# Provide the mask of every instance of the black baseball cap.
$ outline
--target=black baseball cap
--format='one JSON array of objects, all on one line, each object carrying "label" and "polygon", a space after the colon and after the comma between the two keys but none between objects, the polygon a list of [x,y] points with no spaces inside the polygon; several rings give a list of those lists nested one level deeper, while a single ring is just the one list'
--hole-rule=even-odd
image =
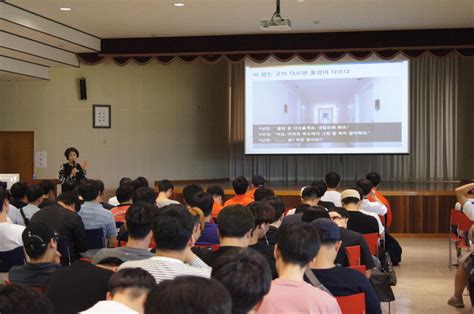
[{"label": "black baseball cap", "polygon": [[41,223],[29,223],[22,233],[22,238],[24,246],[26,253],[30,256],[40,256],[44,254],[51,239],[55,239],[57,242],[57,236],[54,232],[52,228],[45,224]]},{"label": "black baseball cap", "polygon": [[265,178],[261,175],[253,175],[252,178],[252,182],[254,186],[263,186],[265,183]]}]

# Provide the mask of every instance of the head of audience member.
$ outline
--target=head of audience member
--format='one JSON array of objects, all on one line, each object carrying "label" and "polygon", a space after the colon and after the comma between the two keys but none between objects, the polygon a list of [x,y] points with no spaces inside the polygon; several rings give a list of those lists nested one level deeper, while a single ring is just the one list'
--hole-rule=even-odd
[{"label": "head of audience member", "polygon": [[154,206],[156,203],[156,196],[157,198],[156,192],[152,189],[148,187],[141,187],[134,191],[132,197],[132,201],[133,203],[144,202]]},{"label": "head of audience member", "polygon": [[201,233],[205,226],[206,220],[206,216],[205,218],[204,214],[200,208],[196,207],[189,207],[188,209],[191,214],[193,215],[195,223],[195,225],[193,233],[193,238],[195,239],[199,239],[201,235]]},{"label": "head of audience member", "polygon": [[79,185],[77,190],[79,195],[82,197],[84,201],[89,202],[99,202],[100,200],[100,184],[95,180],[85,180],[84,182]]},{"label": "head of audience member", "polygon": [[257,243],[258,240],[264,237],[269,228],[270,224],[274,222],[275,218],[275,211],[268,203],[260,202],[256,201],[251,203],[246,207],[252,212],[254,219],[254,227],[252,231],[252,239],[251,244]]},{"label": "head of audience member", "polygon": [[267,261],[261,254],[254,250],[247,248],[233,248],[218,258],[212,270],[212,278],[223,284],[229,292],[232,298],[232,314],[241,314],[252,313],[270,289],[272,278],[271,271]]},{"label": "head of audience member", "polygon": [[123,186],[127,185],[132,187],[133,189],[133,180],[130,178],[126,177],[122,177],[119,182],[119,186]]},{"label": "head of audience member", "polygon": [[316,259],[313,264],[318,268],[320,267],[322,268],[333,267],[337,254],[342,242],[340,238],[340,230],[338,225],[330,219],[326,218],[321,218],[311,222],[311,224],[317,231],[319,235],[321,245],[318,253]]},{"label": "head of audience member", "polygon": [[102,180],[96,179],[98,180],[96,180],[99,186],[99,195],[101,199],[102,202],[103,200],[104,193],[105,189],[105,186]]},{"label": "head of audience member", "polygon": [[356,182],[356,186],[362,191],[363,195],[362,197],[365,198],[370,194],[374,186],[373,185],[371,181],[367,179],[360,179]]},{"label": "head of audience member", "polygon": [[59,263],[60,254],[57,250],[57,236],[54,232],[48,225],[41,223],[29,223],[22,233],[22,238],[25,252],[29,256],[31,263]]},{"label": "head of audience member", "polygon": [[180,314],[184,313],[189,314],[193,313],[208,314],[232,314],[232,299],[227,290],[222,284],[215,280],[211,279],[192,276],[179,276],[172,280],[165,280],[160,282],[156,287],[152,289],[147,298],[145,304],[145,314]]},{"label": "head of audience member", "polygon": [[248,182],[246,178],[242,176],[238,176],[240,177],[235,178],[232,183],[233,188],[236,195],[242,195],[246,193],[249,187],[249,186]]},{"label": "head of audience member", "polygon": [[339,186],[340,182],[341,179],[339,174],[336,172],[328,172],[325,176],[325,182],[329,190],[334,190]]},{"label": "head of audience member", "polygon": [[277,236],[277,243],[275,246],[275,253],[276,266],[280,279],[300,277],[302,279],[306,268],[313,260],[316,256],[319,250],[320,242],[318,234],[315,228],[308,223],[304,222],[295,222],[290,224],[285,224],[280,227]]},{"label": "head of audience member", "polygon": [[132,197],[134,192],[132,186],[130,185],[121,185],[123,186],[119,186],[116,190],[116,194],[117,200],[119,203],[120,204],[125,204],[132,203]]},{"label": "head of audience member", "polygon": [[191,206],[189,205],[192,201],[192,199],[196,193],[203,191],[203,189],[200,185],[194,184],[188,184],[190,185],[186,185],[183,189],[183,197],[184,201],[187,206]]},{"label": "head of audience member", "polygon": [[54,199],[54,190],[55,186],[53,182],[50,180],[44,180],[40,182],[39,186],[41,187],[43,195],[42,198],[45,199]]},{"label": "head of audience member", "polygon": [[78,197],[74,192],[70,191],[66,192],[64,192],[58,196],[57,200],[55,201],[62,207],[74,212],[79,212],[81,207],[81,203]]},{"label": "head of audience member", "polygon": [[177,258],[184,260],[186,253],[194,244],[197,239],[192,238],[196,224],[196,219],[188,210],[184,205],[178,204],[172,204],[161,208],[156,214],[154,219],[153,234],[156,245],[157,254],[165,255],[166,254],[171,254]]},{"label": "head of audience member", "polygon": [[202,211],[204,215],[207,220],[210,220],[213,206],[214,202],[214,200],[210,193],[202,191],[195,193],[188,204],[192,207],[196,207],[202,210]]},{"label": "head of audience member", "polygon": [[169,199],[171,197],[174,190],[174,187],[171,181],[165,179],[158,182],[158,186],[159,196]]},{"label": "head of audience member", "polygon": [[131,205],[127,210],[125,217],[125,227],[128,232],[129,238],[129,244],[133,244],[133,246],[147,249],[152,238],[152,232],[153,228],[154,218],[155,211],[153,206],[147,203],[143,202],[139,202]]},{"label": "head of audience member", "polygon": [[28,200],[26,194],[28,186],[26,183],[21,182],[17,182],[13,184],[10,189],[11,197],[16,200],[26,203],[28,202]]},{"label": "head of audience member", "polygon": [[219,186],[210,186],[207,188],[207,192],[211,194],[214,200],[214,204],[215,203],[222,205],[223,200],[224,196],[224,190]]},{"label": "head of audience member", "polygon": [[108,284],[109,290],[107,294],[107,300],[112,300],[121,303],[131,309],[140,313],[143,312],[145,301],[150,290],[156,286],[156,280],[150,273],[140,268],[125,268],[113,274],[110,279]]},{"label": "head of audience member", "polygon": [[303,212],[303,214],[301,220],[308,223],[320,218],[330,218],[330,216],[326,208],[325,208],[321,206],[313,206],[306,208]]},{"label": "head of audience member", "polygon": [[217,222],[221,246],[228,246],[247,247],[249,244],[252,237],[252,231],[255,227],[253,214],[247,207],[240,205],[233,205],[224,207],[217,217]]},{"label": "head of audience member", "polygon": [[252,184],[253,188],[255,188],[264,187],[266,182],[264,177],[261,175],[256,174],[258,175],[252,175]]},{"label": "head of audience member", "polygon": [[54,308],[50,301],[44,294],[40,293],[25,285],[10,284],[12,285],[4,285],[0,287],[0,313],[5,314],[54,314]]},{"label": "head of audience member", "polygon": [[76,190],[77,189],[79,185],[78,182],[70,180],[69,181],[65,181],[61,186],[61,189],[62,193],[72,191],[72,192]]},{"label": "head of audience member", "polygon": [[352,189],[348,189],[344,190],[341,194],[341,199],[342,207],[346,209],[347,210],[357,211],[359,208],[362,196],[361,195],[362,191],[359,191],[359,188],[354,188]]},{"label": "head of audience member", "polygon": [[330,217],[338,226],[343,228],[347,228],[347,224],[349,219],[349,215],[346,209],[342,207],[337,207],[330,209],[329,212]]},{"label": "head of audience member", "polygon": [[68,161],[69,162],[74,164],[79,157],[79,150],[74,147],[70,147],[65,150],[64,155],[65,157]]},{"label": "head of audience member", "polygon": [[271,196],[275,196],[275,194],[273,190],[262,186],[262,187],[257,188],[254,193],[254,200],[257,201],[261,201],[265,198]]},{"label": "head of audience member", "polygon": [[273,223],[271,223],[277,227],[280,225],[283,218],[283,214],[285,211],[285,205],[282,199],[274,196],[268,196],[270,197],[266,197],[261,201],[268,204],[274,208],[275,212],[275,219]]},{"label": "head of audience member", "polygon": [[295,208],[295,214],[301,214],[307,209],[313,206],[304,203],[299,205]]},{"label": "head of audience member", "polygon": [[317,186],[306,186],[302,191],[301,196],[301,200],[303,204],[308,204],[306,205],[314,206],[318,205],[320,199],[324,194],[325,193],[321,193],[321,189],[316,187]]},{"label": "head of audience member", "polygon": [[325,181],[323,180],[317,180],[312,182],[311,186],[315,187],[318,191],[319,197],[320,198],[325,194],[328,188],[328,187]]},{"label": "head of audience member", "polygon": [[377,188],[379,185],[381,181],[381,175],[376,172],[371,172],[366,175],[366,179],[368,179],[372,183],[374,188]]},{"label": "head of audience member", "polygon": [[43,191],[39,185],[30,185],[27,189],[26,194],[28,201],[28,203],[33,204],[37,206],[43,201]]},{"label": "head of audience member", "polygon": [[7,222],[7,217],[9,209],[9,202],[8,197],[9,199],[9,193],[5,190],[3,188],[0,188],[0,222]]},{"label": "head of audience member", "polygon": [[137,190],[142,187],[149,187],[149,185],[148,180],[144,177],[137,177],[136,179],[132,181],[132,185],[134,190]]}]

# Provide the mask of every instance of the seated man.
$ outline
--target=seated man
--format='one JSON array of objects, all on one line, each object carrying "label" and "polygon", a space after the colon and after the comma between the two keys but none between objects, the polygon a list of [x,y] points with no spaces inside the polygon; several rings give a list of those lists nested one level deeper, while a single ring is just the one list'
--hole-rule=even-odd
[{"label": "seated man", "polygon": [[149,245],[153,235],[152,233],[154,213],[154,209],[153,206],[146,203],[139,203],[131,205],[125,216],[125,227],[128,232],[128,240],[126,245],[113,248],[106,248],[101,250],[96,254],[94,256],[92,261],[96,264],[105,258],[114,257],[124,261],[140,260],[150,258],[155,255],[149,251]]},{"label": "seated man", "polygon": [[325,177],[325,182],[327,186],[327,190],[323,196],[321,197],[321,201],[330,202],[332,202],[335,206],[340,207],[342,206],[341,201],[341,193],[337,191],[338,186],[339,188],[340,180],[341,180],[340,175],[336,172],[328,172]]},{"label": "seated man", "polygon": [[265,178],[261,175],[253,175],[251,181],[252,185],[251,187],[246,194],[247,194],[247,196],[253,199],[254,199],[254,194],[257,189],[261,187],[265,187]]},{"label": "seated man", "polygon": [[463,212],[470,220],[474,220],[474,183],[470,183],[459,187],[455,189],[455,192],[457,200],[460,205],[455,208]]},{"label": "seated man", "polygon": [[212,268],[217,259],[227,251],[236,247],[241,247],[245,248],[249,245],[253,228],[254,228],[254,218],[252,213],[248,208],[241,205],[231,205],[224,208],[220,213],[217,219],[217,222],[220,240],[220,247],[218,250],[209,253],[203,257],[204,262]]},{"label": "seated man", "polygon": [[[368,179],[373,185],[372,191],[375,195],[377,199],[383,203],[387,208],[387,211],[385,225],[390,228],[392,221],[392,212],[390,204],[388,200],[384,197],[382,193],[378,191],[378,187],[379,187],[381,181],[381,177],[378,173],[374,172],[373,172],[366,174],[366,179]],[[368,200],[372,202],[373,202],[377,200],[370,194],[368,195]]]},{"label": "seated man", "polygon": [[58,269],[61,268],[60,261],[60,255],[57,249],[57,243],[56,236],[50,227],[41,223],[30,223],[25,229],[22,234],[22,238],[26,255],[29,257],[30,261],[23,265],[12,267],[9,272],[9,281],[13,283],[30,285],[35,286],[42,286],[46,284],[48,277]]},{"label": "seated man", "polygon": [[187,207],[190,207],[190,205],[189,205],[192,201],[192,199],[196,193],[204,191],[203,190],[203,189],[200,185],[194,184],[188,184],[190,185],[186,185],[183,189],[183,198],[184,202]]},{"label": "seated man", "polygon": [[99,193],[100,203],[105,209],[110,210],[116,206],[106,202],[104,198],[105,196],[105,186],[102,180],[96,180],[99,185]]},{"label": "seated man", "polygon": [[37,206],[42,202],[42,200],[43,193],[41,187],[38,185],[32,185],[27,188],[26,195],[28,200],[28,204],[20,209],[20,211],[25,221],[26,226],[27,225],[32,216],[41,209]]},{"label": "seated man", "polygon": [[25,226],[25,222],[23,217],[19,209],[22,208],[28,204],[28,200],[26,196],[27,185],[21,182],[17,182],[12,185],[10,191],[11,194],[9,207],[8,216],[12,223],[20,225]]},{"label": "seated man", "polygon": [[143,313],[145,300],[150,290],[156,286],[156,281],[149,273],[142,269],[138,268],[131,268],[118,271],[109,279],[109,290],[107,293],[107,300],[98,302],[93,307],[81,313]]},{"label": "seated man", "polygon": [[230,294],[232,298],[232,313],[254,313],[255,309],[262,300],[265,295],[269,293],[272,277],[268,264],[263,256],[251,249],[239,248],[233,248],[220,257],[216,262],[212,272],[212,278],[223,284]]},{"label": "seated man", "polygon": [[318,195],[319,200],[317,204],[315,204],[327,208],[325,209],[329,209],[335,207],[335,204],[329,201],[323,201],[322,198],[324,196],[328,189],[326,182],[323,180],[317,180],[312,182],[311,186],[317,188],[319,197]]},{"label": "seated man", "polygon": [[205,222],[204,227],[199,238],[196,242],[196,244],[219,244],[219,238],[217,228],[217,224],[211,222],[211,216],[213,204],[214,201],[210,193],[204,192],[202,191],[195,194],[191,200],[189,205],[192,207],[196,207],[200,209],[204,216]]},{"label": "seated man", "polygon": [[0,313],[9,314],[21,314],[25,313],[32,314],[53,314],[54,312],[51,302],[42,294],[26,286],[22,285],[10,284],[12,285],[4,285],[0,286]]},{"label": "seated man", "polygon": [[132,197],[132,203],[144,202],[154,206],[156,206],[156,199],[157,195],[155,191],[152,189],[148,187],[141,187],[135,190],[134,191]]},{"label": "seated man", "polygon": [[25,228],[24,226],[13,224],[8,222],[9,203],[8,196],[9,198],[8,192],[4,190],[0,187],[0,245],[0,252],[10,251],[23,246],[22,234]]},{"label": "seated man", "polygon": [[144,260],[124,262],[118,269],[138,267],[144,269],[154,276],[157,283],[167,279],[172,279],[178,276],[189,275],[210,278],[211,268],[195,255],[191,250],[195,240],[192,237],[195,226],[195,219],[185,206],[180,204],[164,206],[156,214],[153,229],[153,234],[156,245],[156,256]]},{"label": "seated man", "polygon": [[[302,205],[314,206],[318,206],[321,202],[320,201],[320,197],[325,194],[323,194],[324,189],[320,186],[319,187],[313,186],[307,186],[302,189],[301,194],[301,199]],[[296,208],[295,209],[289,210],[286,216],[291,215],[297,213]],[[320,205],[326,208],[328,208],[326,206],[322,205]],[[332,205],[328,207],[334,207],[334,205]],[[323,203],[327,205],[326,201]],[[316,183],[314,184],[318,184],[320,183]]]},{"label": "seated man", "polygon": [[218,215],[223,208],[223,206],[224,190],[219,186],[210,186],[207,188],[207,192],[210,193],[214,200],[214,202],[212,210],[212,215],[211,213],[212,218],[216,219]]},{"label": "seated man", "polygon": [[359,191],[355,189],[346,189],[341,194],[341,200],[343,207],[348,211],[349,217],[347,228],[351,230],[362,234],[375,233],[380,233],[379,226],[377,220],[373,217],[360,212],[359,207],[360,205],[361,195]]},{"label": "seated man", "polygon": [[38,207],[41,209],[45,207],[50,206],[55,204],[55,200],[54,189],[55,187],[53,182],[49,180],[42,180],[39,185],[41,188],[43,192],[42,201],[39,205]]},{"label": "seated man", "polygon": [[234,191],[236,195],[224,203],[224,207],[237,204],[245,206],[252,202],[254,198],[252,198],[246,194],[249,186],[246,178],[242,176],[235,178],[232,183]]},{"label": "seated man", "polygon": [[[373,190],[373,185],[371,181],[367,179],[359,179],[356,184],[359,189],[363,192],[363,198],[360,206],[360,210],[367,212],[374,213],[380,216],[384,216],[387,212],[387,207],[383,203],[377,196]],[[369,197],[374,200],[370,202]]]},{"label": "seated man", "polygon": [[256,189],[254,193],[254,200],[257,201],[261,201],[265,198],[268,197],[275,196],[275,194],[273,190],[266,187],[260,187]]},{"label": "seated man", "polygon": [[158,189],[159,193],[157,198],[156,199],[156,204],[159,208],[172,204],[179,204],[179,202],[174,200],[170,199],[172,195],[174,188],[173,184],[168,180],[160,180],[158,184]]},{"label": "seated man", "polygon": [[285,205],[282,199],[277,197],[267,197],[262,200],[263,202],[268,204],[274,208],[275,212],[275,219],[270,225],[267,232],[263,238],[258,241],[265,243],[269,245],[276,245],[276,237],[278,229],[281,225],[283,218],[283,214],[285,211]]},{"label": "seated man", "polygon": [[34,215],[31,220],[32,223],[42,223],[47,225],[56,232],[59,236],[67,236],[68,240],[71,262],[73,262],[81,257],[80,253],[87,251],[87,240],[84,225],[81,218],[77,213],[81,207],[79,199],[75,193],[70,191],[62,193],[57,199],[57,203],[42,209]]},{"label": "seated man", "polygon": [[[346,296],[361,293],[365,293],[365,297],[366,313],[371,314],[381,314],[380,302],[369,280],[362,274],[359,271],[344,267],[335,265],[334,261],[341,246],[340,229],[334,222],[327,218],[319,218],[310,223],[319,233],[321,242],[321,246],[315,260],[311,264],[311,269],[314,274],[321,284],[325,286],[334,296]],[[307,282],[311,282],[308,278],[304,278]]]},{"label": "seated man", "polygon": [[[124,177],[120,179],[119,183],[119,187],[128,186],[130,186],[132,189],[133,191],[133,186],[132,182],[133,182],[130,178],[126,177]],[[116,196],[112,196],[114,197],[109,198],[108,203],[114,206],[118,206],[120,204]]]},{"label": "seated man", "polygon": [[323,291],[305,282],[303,278],[306,269],[316,256],[319,250],[319,239],[317,231],[309,223],[301,222],[295,222],[290,224],[282,225],[279,230],[277,242],[275,249],[276,266],[279,274],[279,278],[272,281],[270,292],[264,297],[262,302],[257,309],[257,313],[330,313],[334,314],[341,313],[339,306],[335,298]]},{"label": "seated man", "polygon": [[126,213],[129,207],[131,206],[132,202],[133,188],[129,185],[125,185],[117,188],[116,192],[116,196],[117,200],[119,203],[116,207],[112,208],[111,211],[114,216],[115,221],[118,222],[124,222]]}]

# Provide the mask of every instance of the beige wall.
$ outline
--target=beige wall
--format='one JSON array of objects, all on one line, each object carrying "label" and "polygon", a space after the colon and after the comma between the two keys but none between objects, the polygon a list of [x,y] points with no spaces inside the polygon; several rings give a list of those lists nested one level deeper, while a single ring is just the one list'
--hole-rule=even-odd
[{"label": "beige wall", "polygon": [[[51,68],[51,81],[24,81],[0,82],[0,131],[35,130],[35,151],[46,151],[48,155],[48,168],[34,168],[38,178],[56,178],[59,165],[66,161],[62,153],[69,145],[79,148],[81,160],[87,160],[89,164],[89,178],[102,178],[108,187],[114,187],[122,176],[136,177],[142,174],[151,181],[163,178],[176,179],[196,179],[229,177],[228,156],[228,68],[226,63],[211,65],[200,63],[186,64],[175,62],[169,65],[161,65],[154,61],[144,66],[137,65],[132,62],[125,66],[117,66],[111,60],[95,66],[83,65],[79,68]],[[112,104],[112,129],[92,129],[92,108],[93,104]],[[79,100],[78,81],[80,77],[86,77],[88,98],[84,101]]]}]

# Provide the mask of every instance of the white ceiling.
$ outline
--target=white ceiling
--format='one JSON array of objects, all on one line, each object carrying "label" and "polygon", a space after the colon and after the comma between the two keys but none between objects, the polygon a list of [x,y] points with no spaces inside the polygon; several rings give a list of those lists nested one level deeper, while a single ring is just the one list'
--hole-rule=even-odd
[{"label": "white ceiling", "polygon": [[[13,4],[102,38],[116,38],[162,36],[183,36],[237,34],[253,34],[264,33],[258,27],[258,19],[269,18],[275,9],[275,0],[179,0],[187,5],[179,8],[173,6],[174,0],[7,0],[6,2]],[[282,15],[290,18],[293,24],[293,32],[353,31],[362,30],[418,29],[470,27],[474,27],[474,0],[305,0],[301,2],[294,0],[282,0]],[[59,7],[71,7],[72,11],[62,12]],[[313,24],[316,19],[320,24]]]}]

